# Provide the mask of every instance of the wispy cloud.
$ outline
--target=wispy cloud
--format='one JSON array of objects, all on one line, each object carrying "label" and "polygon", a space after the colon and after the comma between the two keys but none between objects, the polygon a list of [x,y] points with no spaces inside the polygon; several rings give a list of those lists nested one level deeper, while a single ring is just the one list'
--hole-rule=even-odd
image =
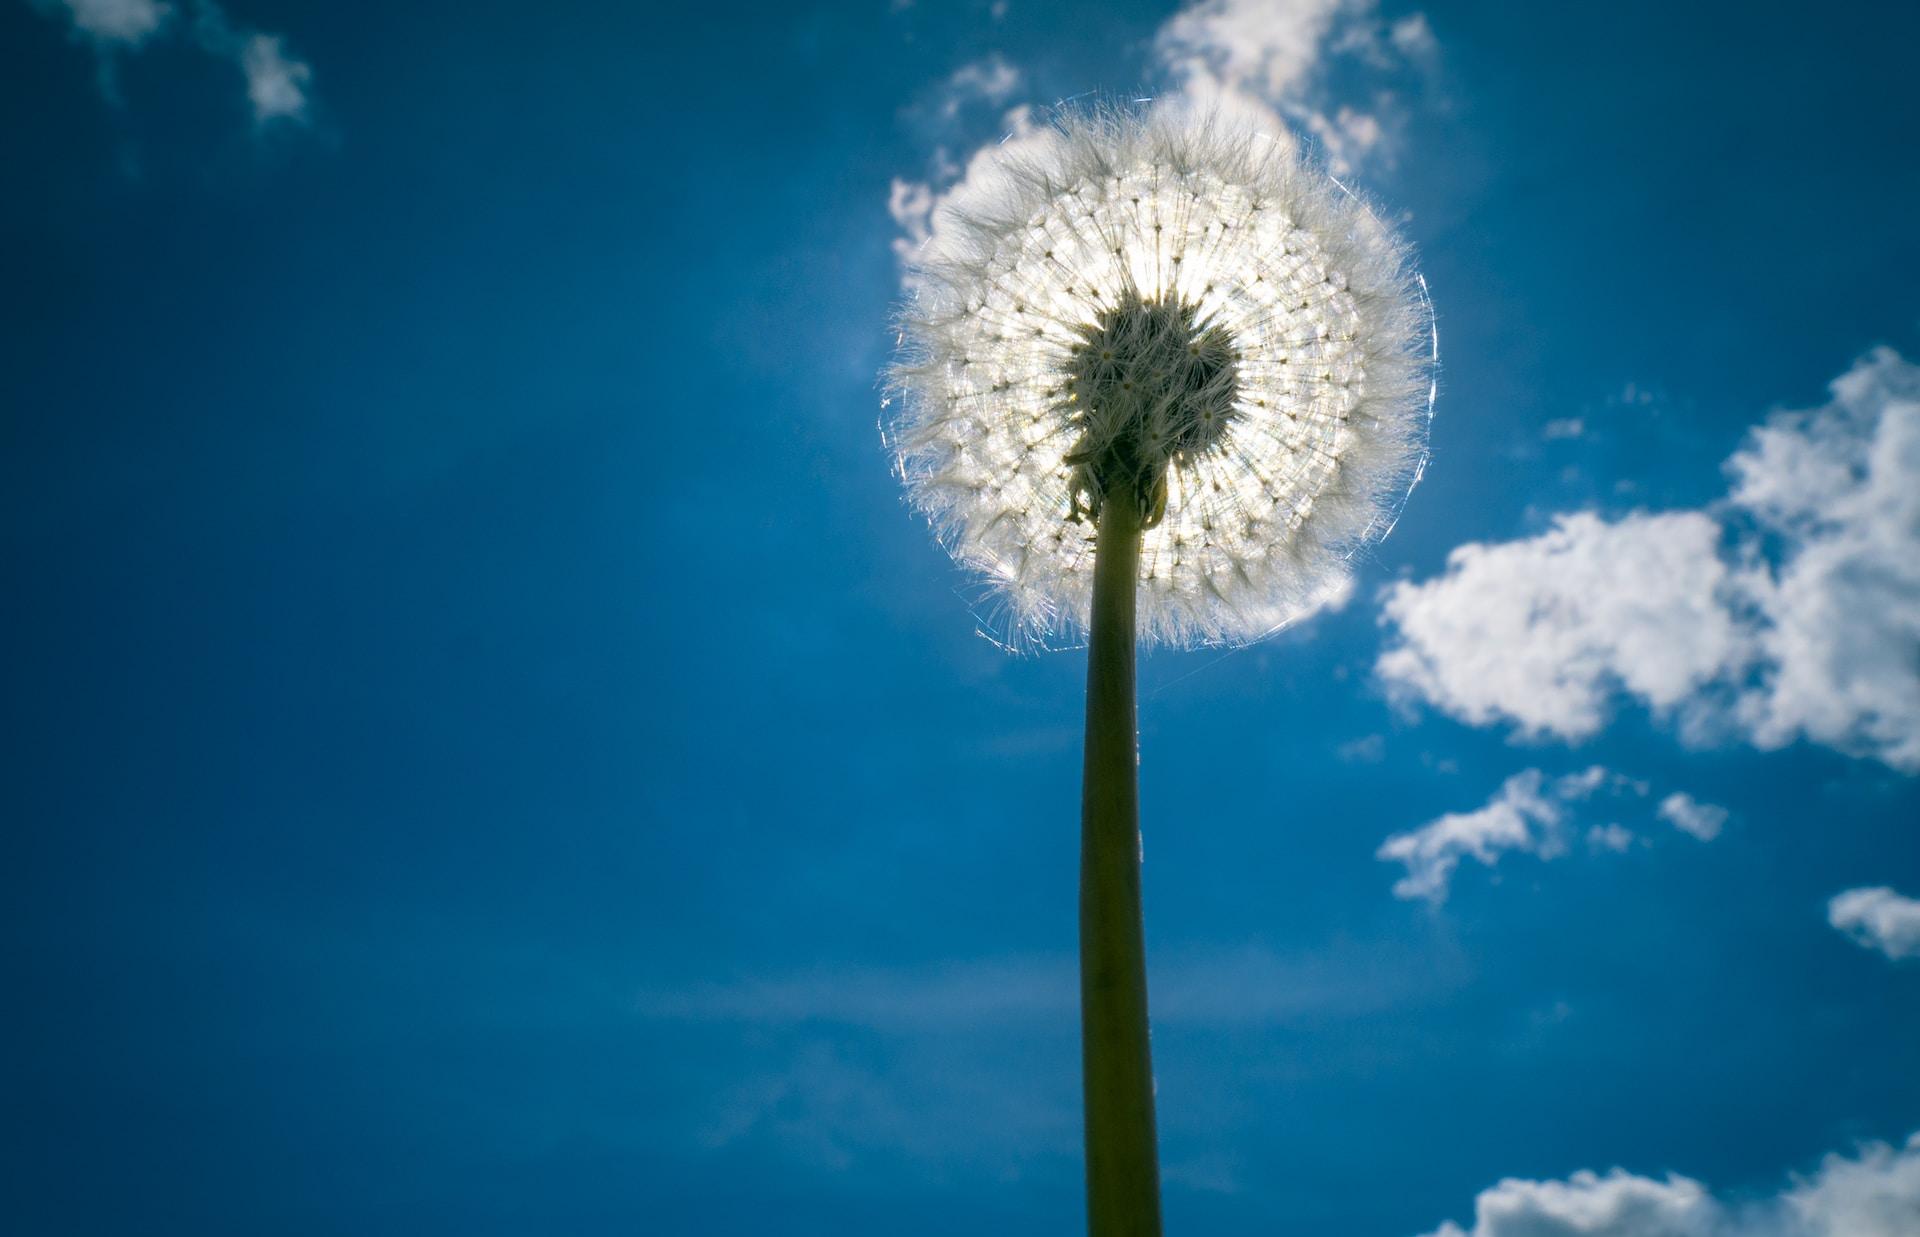
[{"label": "wispy cloud", "polygon": [[[1390,165],[1398,158],[1412,90],[1431,90],[1441,51],[1429,22],[1417,12],[1389,22],[1379,14],[1377,0],[1196,0],[1177,11],[1158,28],[1152,44],[1152,75],[1167,87],[1158,96],[1158,106],[1213,108],[1254,121],[1283,142],[1302,134],[1316,141],[1334,170],[1343,174],[1371,164]],[[894,247],[904,256],[937,229],[939,208],[986,171],[985,152],[1035,137],[1032,102],[1020,103],[1029,76],[997,51],[955,69],[908,113],[945,127],[926,174],[893,179],[888,211],[903,233]],[[985,107],[993,110],[993,123],[955,124]],[[970,142],[959,141],[961,127],[971,129]],[[959,158],[953,151],[971,146],[975,153]]]},{"label": "wispy cloud", "polygon": [[1384,597],[1384,619],[1394,638],[1377,663],[1378,674],[1404,699],[1420,699],[1472,725],[1511,723],[1521,735],[1583,740],[1605,726],[1613,698],[1623,693],[1680,722],[1684,738],[1737,734],[1766,749],[1801,739],[1876,759],[1904,772],[1920,772],[1920,368],[1880,348],[1833,382],[1828,405],[1771,417],[1726,464],[1732,483],[1724,501],[1711,508],[1605,518],[1592,512],[1564,515],[1545,534],[1512,542],[1462,545],[1436,580],[1395,585]]},{"label": "wispy cloud", "polygon": [[[649,988],[635,995],[634,1009],[643,1018],[667,1021],[797,1026],[809,1024],[850,1026],[883,1033],[962,1033],[1003,1028],[1071,1025],[1078,1009],[1077,963],[1063,955],[976,960],[890,969],[842,967],[673,988]],[[1253,947],[1218,950],[1173,950],[1155,961],[1152,977],[1155,1023],[1194,1027],[1282,1026],[1295,1020],[1369,1012],[1429,991],[1442,980],[1429,972],[1429,962],[1345,946],[1284,957]]]},{"label": "wispy cloud", "polygon": [[[306,124],[311,120],[311,65],[289,54],[285,37],[234,23],[214,0],[192,0],[193,17],[186,34],[193,44],[214,58],[232,64],[243,77],[252,118],[258,130],[280,123]],[[90,42],[101,56],[101,86],[111,101],[119,102],[112,66],[114,56],[141,51],[154,37],[172,32],[175,6],[158,0],[56,0],[39,6],[67,17],[76,35]]]},{"label": "wispy cloud", "polygon": [[814,1022],[853,1025],[881,1031],[945,1030],[1052,1020],[1070,1016],[1077,1008],[1077,983],[1073,960],[1062,957],[979,961],[897,970],[837,968],[784,976],[641,992],[635,1006],[643,1016],[670,1020],[791,1024]]},{"label": "wispy cloud", "polygon": [[1317,140],[1336,172],[1347,173],[1367,163],[1393,164],[1398,155],[1407,113],[1405,90],[1409,78],[1429,78],[1439,61],[1439,44],[1425,15],[1417,12],[1389,24],[1380,15],[1375,0],[1196,0],[1167,20],[1155,35],[1155,55],[1160,69],[1190,102],[1263,118],[1277,134],[1294,127]]},{"label": "wispy cloud", "polygon": [[310,119],[312,68],[305,62],[288,56],[284,37],[234,25],[221,8],[210,0],[195,0],[195,37],[200,46],[211,54],[235,63],[243,73],[255,125],[261,128],[280,121],[304,124]]},{"label": "wispy cloud", "polygon": [[[1392,886],[1395,897],[1439,904],[1448,898],[1452,880],[1462,860],[1470,858],[1491,869],[1507,854],[1525,854],[1547,862],[1568,855],[1578,820],[1603,799],[1616,805],[1644,800],[1650,789],[1649,784],[1597,766],[1551,779],[1539,769],[1528,769],[1509,777],[1487,803],[1476,809],[1445,814],[1419,827],[1388,838],[1376,851],[1376,859],[1402,864],[1407,873]],[[1704,841],[1712,838],[1726,818],[1726,811],[1677,791],[1663,800],[1657,814]],[[1621,853],[1630,849],[1639,837],[1617,821],[1610,820],[1587,826],[1584,837],[1591,851]]]},{"label": "wispy cloud", "polygon": [[[824,1038],[806,1039],[782,1060],[725,1086],[714,1096],[695,1137],[712,1150],[752,1141],[770,1144],[788,1158],[838,1173],[874,1164],[904,1161],[949,1172],[979,1172],[1004,1179],[1033,1171],[1037,1162],[1066,1163],[1078,1150],[1081,1116],[1072,1086],[1040,1085],[996,1065],[994,1058],[954,1050],[874,1052]],[[1050,1084],[1070,1070],[1048,1073]]]},{"label": "wispy cloud", "polygon": [[1003,106],[1023,84],[1023,73],[996,51],[980,59],[963,65],[952,73],[943,85],[940,105],[943,115],[951,119],[965,106],[977,102],[996,107]]},{"label": "wispy cloud", "polygon": [[[1063,953],[890,968],[822,967],[797,973],[643,990],[633,999],[636,1016],[664,1030],[677,1026],[703,1040],[731,1036],[752,1047],[758,1062],[710,1091],[696,1134],[710,1148],[764,1139],[789,1158],[838,1172],[883,1162],[910,1162],[925,1170],[1016,1176],[1046,1164],[1069,1174],[1080,1148],[1080,1111],[1075,1068],[1078,991],[1076,959]],[[1463,962],[1448,950],[1342,941],[1318,950],[1282,955],[1257,946],[1171,950],[1156,958],[1151,978],[1155,1031],[1226,1036],[1357,1019],[1445,998],[1468,981]],[[1176,1177],[1199,1189],[1232,1189],[1237,1180],[1232,1163],[1182,1154],[1171,1159]]]}]

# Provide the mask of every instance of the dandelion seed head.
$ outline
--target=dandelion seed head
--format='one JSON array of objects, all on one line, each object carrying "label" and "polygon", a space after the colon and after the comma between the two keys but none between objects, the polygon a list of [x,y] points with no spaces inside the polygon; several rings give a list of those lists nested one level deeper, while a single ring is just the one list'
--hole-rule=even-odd
[{"label": "dandelion seed head", "polygon": [[991,584],[1009,645],[1045,644],[1083,632],[1092,592],[1094,520],[1114,486],[1131,486],[1144,522],[1138,600],[1140,638],[1174,645],[1245,642],[1269,633],[1344,589],[1350,553],[1386,532],[1423,459],[1430,400],[1429,319],[1404,246],[1358,199],[1255,128],[1185,110],[1070,112],[1017,145],[1001,149],[937,215],[933,234],[912,260],[899,357],[889,373],[888,443],[912,503],[927,515],[950,552]]}]

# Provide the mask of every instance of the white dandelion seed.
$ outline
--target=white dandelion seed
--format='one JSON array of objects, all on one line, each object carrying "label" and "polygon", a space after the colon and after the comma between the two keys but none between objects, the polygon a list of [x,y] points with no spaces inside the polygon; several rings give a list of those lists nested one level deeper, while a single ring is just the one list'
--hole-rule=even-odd
[{"label": "white dandelion seed", "polygon": [[1187,111],[1072,113],[991,158],[981,187],[940,210],[933,235],[911,260],[912,294],[900,312],[901,353],[887,384],[898,405],[886,437],[910,496],[957,560],[981,573],[997,595],[1009,644],[1044,644],[1086,632],[1092,593],[1094,520],[1113,485],[1133,487],[1145,529],[1138,575],[1139,635],[1150,644],[1240,643],[1272,632],[1341,590],[1352,551],[1384,534],[1423,461],[1430,400],[1430,314],[1404,245],[1353,195],[1257,129]]}]

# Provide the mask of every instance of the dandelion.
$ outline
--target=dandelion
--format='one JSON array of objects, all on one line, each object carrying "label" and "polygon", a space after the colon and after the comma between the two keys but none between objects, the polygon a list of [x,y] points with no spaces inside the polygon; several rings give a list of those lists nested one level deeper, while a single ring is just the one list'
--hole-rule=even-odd
[{"label": "dandelion", "polygon": [[1165,109],[1070,114],[999,152],[938,215],[934,233],[914,259],[889,390],[899,406],[885,433],[910,498],[957,560],[989,584],[1010,646],[1086,638],[1089,661],[1081,887],[1082,1018],[1090,1230],[1097,1235],[1160,1231],[1140,912],[1134,672],[1136,644],[1242,643],[1273,632],[1343,587],[1353,550],[1385,534],[1422,461],[1430,393],[1425,298],[1402,245],[1360,201],[1261,130],[1206,115]]}]

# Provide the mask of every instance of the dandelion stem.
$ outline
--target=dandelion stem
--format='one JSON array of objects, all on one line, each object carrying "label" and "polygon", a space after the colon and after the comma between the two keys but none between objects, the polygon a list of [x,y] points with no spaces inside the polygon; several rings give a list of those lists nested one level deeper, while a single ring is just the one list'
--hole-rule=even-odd
[{"label": "dandelion stem", "polygon": [[1157,1237],[1160,1233],[1159,1189],[1141,904],[1135,685],[1135,619],[1142,518],[1132,485],[1115,485],[1106,493],[1098,520],[1088,664],[1080,905],[1082,1035],[1089,1234],[1093,1237]]}]

